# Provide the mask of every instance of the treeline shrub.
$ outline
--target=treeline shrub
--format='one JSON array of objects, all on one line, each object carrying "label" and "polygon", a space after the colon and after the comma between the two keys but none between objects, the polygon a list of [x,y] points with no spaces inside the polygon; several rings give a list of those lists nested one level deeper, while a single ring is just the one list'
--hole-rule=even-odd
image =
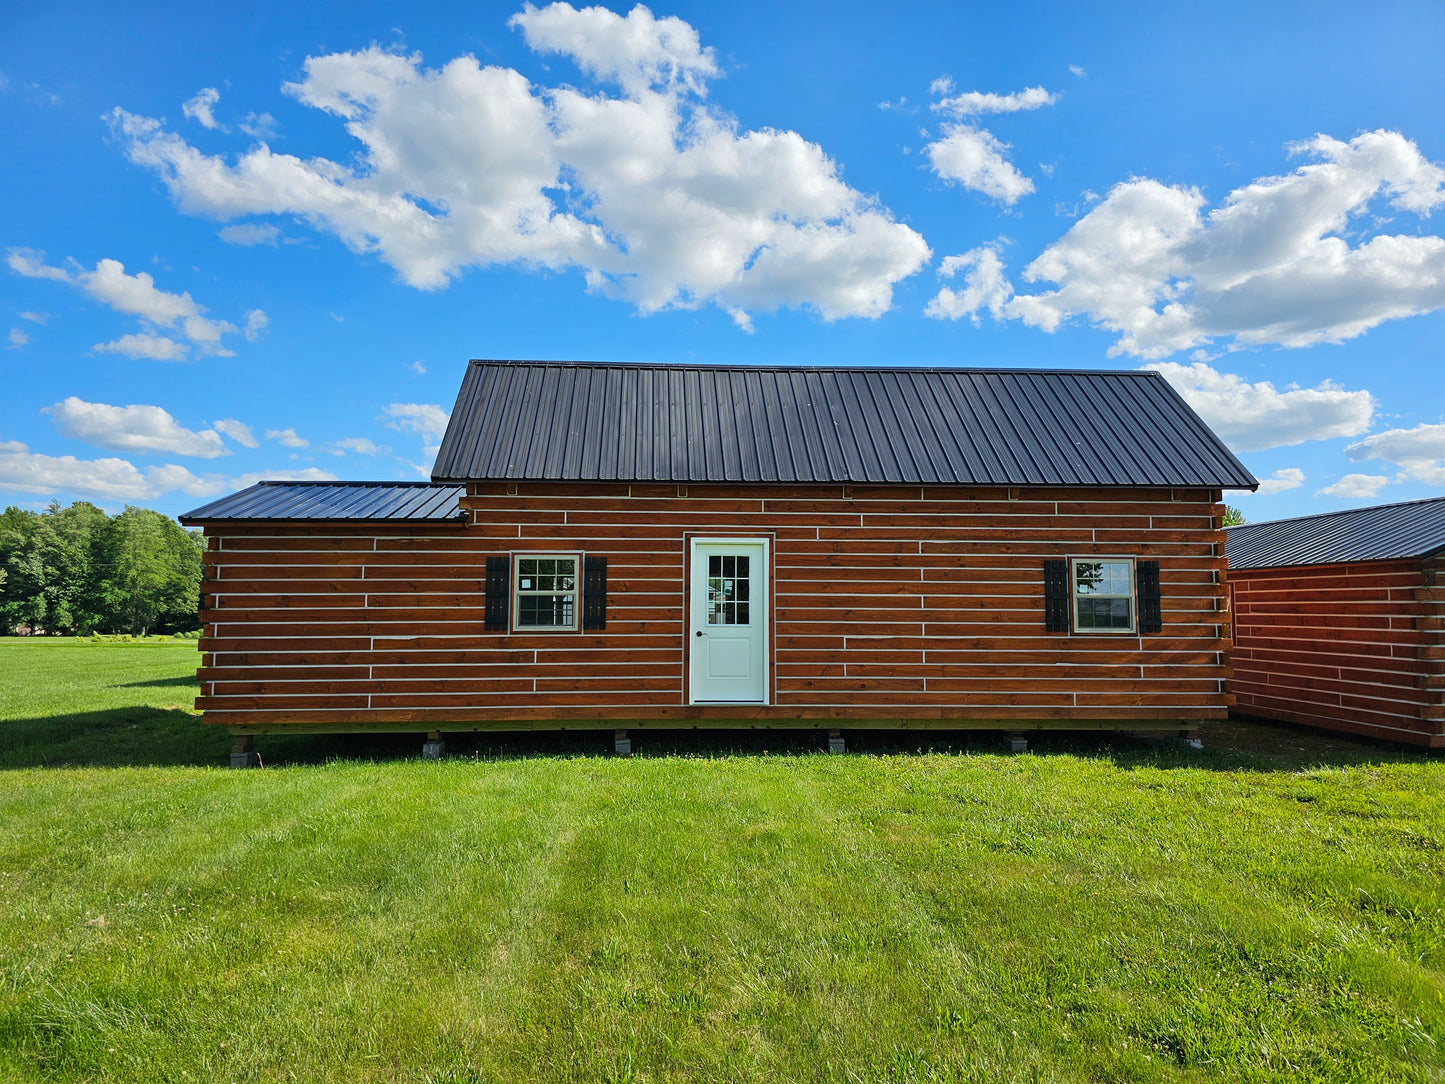
[{"label": "treeline shrub", "polygon": [[157,511],[129,506],[113,517],[89,502],[79,501],[65,508],[55,501],[42,513],[9,506],[0,517],[0,635],[22,631],[55,634],[176,634],[197,629],[204,539],[200,530],[188,530]]}]

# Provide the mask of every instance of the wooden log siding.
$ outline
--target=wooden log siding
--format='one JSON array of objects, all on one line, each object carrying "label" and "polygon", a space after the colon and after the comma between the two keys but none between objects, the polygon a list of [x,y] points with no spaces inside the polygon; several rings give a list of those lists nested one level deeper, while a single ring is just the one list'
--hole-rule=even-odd
[{"label": "wooden log siding", "polygon": [[1398,560],[1339,565],[1232,571],[1228,574],[1237,624],[1232,687],[1242,714],[1445,748],[1445,561]]},{"label": "wooden log siding", "polygon": [[[211,525],[206,567],[201,707],[208,722],[260,730],[274,726],[512,728],[605,725],[817,725],[819,720],[870,725],[1185,725],[1227,715],[1227,615],[1217,490],[962,490],[953,488],[588,486],[474,483],[463,503],[473,520],[466,528],[379,525]],[[768,535],[774,544],[771,705],[690,706],[686,704],[685,563],[689,535]],[[485,631],[487,557],[526,550],[594,554],[607,558],[606,632],[515,633]],[[1044,630],[1044,559],[1113,554],[1160,561],[1163,631],[1155,635],[1072,635]]]}]

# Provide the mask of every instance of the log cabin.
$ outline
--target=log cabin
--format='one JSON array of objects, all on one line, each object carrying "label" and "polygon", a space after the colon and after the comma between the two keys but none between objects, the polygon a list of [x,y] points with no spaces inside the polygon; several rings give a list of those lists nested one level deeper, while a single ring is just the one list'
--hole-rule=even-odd
[{"label": "log cabin", "polygon": [[1445,497],[1228,528],[1226,546],[1236,634],[1232,685],[1240,715],[1295,723],[1436,748],[1445,747]]},{"label": "log cabin", "polygon": [[837,750],[844,728],[982,728],[1008,731],[1018,749],[1040,728],[1159,730],[1189,737],[1201,722],[1227,717],[1230,622],[1223,574],[1222,489],[1256,487],[1256,480],[1156,372],[645,365],[472,361],[467,371],[429,482],[264,482],[183,515],[208,535],[198,708],[236,737],[234,763],[254,763],[253,735],[276,731],[422,730],[428,755],[439,755],[445,732],[585,728],[614,731],[618,752],[630,749],[630,732],[650,728],[825,728]]}]

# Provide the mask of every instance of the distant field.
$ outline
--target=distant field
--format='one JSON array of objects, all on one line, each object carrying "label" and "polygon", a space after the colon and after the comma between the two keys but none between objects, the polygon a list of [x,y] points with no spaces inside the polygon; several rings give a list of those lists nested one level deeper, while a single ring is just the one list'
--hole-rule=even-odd
[{"label": "distant field", "polygon": [[453,742],[446,762],[416,760],[420,737],[261,739],[265,771],[225,770],[226,740],[190,715],[192,643],[90,644],[0,639],[0,1081],[840,1081],[1445,1081],[1445,757],[1239,725],[1208,730],[1204,754],[1158,750],[1124,739],[1048,739],[1013,757],[990,735],[921,747],[909,736],[856,735],[846,757],[815,754],[808,735],[645,735],[629,761],[594,755],[611,743],[587,734]]}]

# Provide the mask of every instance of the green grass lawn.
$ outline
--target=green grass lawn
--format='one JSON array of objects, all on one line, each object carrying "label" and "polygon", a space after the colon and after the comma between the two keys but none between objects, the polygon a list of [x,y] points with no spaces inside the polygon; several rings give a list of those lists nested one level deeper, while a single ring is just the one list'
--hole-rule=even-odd
[{"label": "green grass lawn", "polygon": [[850,737],[851,756],[817,755],[810,735],[639,735],[638,757],[602,757],[611,734],[453,741],[451,759],[416,760],[421,738],[261,738],[265,771],[225,770],[226,740],[189,715],[193,644],[0,640],[0,1080],[171,1081],[1264,1081],[1445,1081],[1445,757],[1239,725],[1207,730],[1205,753],[1160,750],[1126,739],[1046,739],[1025,756],[1006,755],[1000,737]]}]

